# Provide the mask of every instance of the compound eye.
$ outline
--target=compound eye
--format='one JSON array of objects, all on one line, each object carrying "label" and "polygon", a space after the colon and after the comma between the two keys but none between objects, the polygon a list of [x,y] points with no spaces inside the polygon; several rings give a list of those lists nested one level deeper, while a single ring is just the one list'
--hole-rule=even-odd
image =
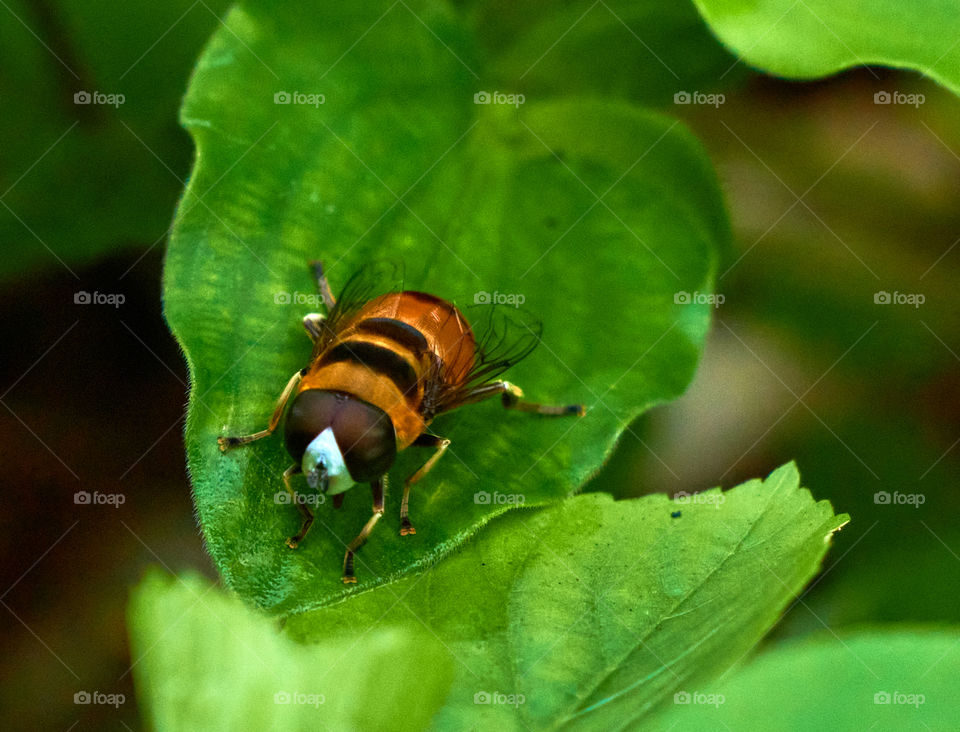
[{"label": "compound eye", "polygon": [[287,449],[291,457],[299,464],[309,444],[325,429],[331,426],[338,408],[343,401],[343,396],[325,390],[311,389],[302,392],[295,397],[288,411],[284,427],[284,436]]},{"label": "compound eye", "polygon": [[393,464],[397,452],[395,429],[388,415],[378,408],[355,398],[348,398],[337,412],[333,422],[334,433],[351,477],[357,482],[371,481],[384,475]]}]

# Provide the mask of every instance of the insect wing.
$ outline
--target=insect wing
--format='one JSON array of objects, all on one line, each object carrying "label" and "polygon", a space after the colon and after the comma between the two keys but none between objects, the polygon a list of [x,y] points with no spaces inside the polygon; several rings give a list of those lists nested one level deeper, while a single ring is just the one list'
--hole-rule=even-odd
[{"label": "insect wing", "polygon": [[478,352],[471,368],[463,374],[447,375],[447,385],[439,399],[440,412],[450,410],[469,400],[475,390],[496,380],[507,370],[524,359],[534,350],[541,340],[542,328],[541,322],[525,310],[499,304],[469,306],[463,312],[473,329]]},{"label": "insect wing", "polygon": [[404,272],[402,263],[390,260],[373,260],[362,267],[353,274],[341,289],[334,306],[329,313],[325,322],[325,331],[329,339],[342,330],[365,304],[375,297],[391,292],[403,291]]}]

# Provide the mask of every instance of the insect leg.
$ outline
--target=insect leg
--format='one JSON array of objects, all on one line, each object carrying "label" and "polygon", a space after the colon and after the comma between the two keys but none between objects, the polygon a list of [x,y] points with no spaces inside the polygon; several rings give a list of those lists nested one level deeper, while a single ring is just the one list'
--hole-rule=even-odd
[{"label": "insect leg", "polygon": [[306,370],[305,369],[295,373],[290,379],[279,397],[267,428],[258,432],[241,436],[221,436],[217,438],[221,451],[225,453],[228,449],[252,442],[272,434],[278,425],[287,401],[295,390]]},{"label": "insect leg", "polygon": [[302,472],[300,466],[295,464],[289,467],[283,474],[284,485],[298,509],[302,518],[301,528],[296,535],[287,539],[286,543],[289,548],[295,549],[305,536],[309,530],[313,522],[314,518],[313,514],[308,507],[297,499],[297,496],[290,483],[291,477]]},{"label": "insect leg", "polygon": [[323,324],[326,319],[324,315],[317,313],[309,313],[303,318],[302,322],[305,329],[313,342],[317,342],[321,338],[323,331]]},{"label": "insect leg", "polygon": [[560,416],[571,415],[584,416],[586,412],[585,405],[579,404],[562,406],[546,405],[522,400],[523,393],[520,388],[506,381],[499,381],[476,388],[470,392],[462,403],[470,403],[479,401],[500,394],[504,408],[552,416]]},{"label": "insect leg", "polygon": [[344,560],[342,582],[348,584],[357,582],[353,568],[355,552],[364,544],[374,527],[384,512],[384,488],[385,478],[380,478],[370,483],[373,497],[373,513],[357,537],[352,540],[347,548]]},{"label": "insect leg", "polygon": [[313,269],[317,283],[318,290],[323,300],[325,306],[328,312],[333,308],[336,302],[324,272],[322,262],[318,261],[313,261],[309,263]]},{"label": "insect leg", "polygon": [[406,479],[401,507],[401,527],[400,532],[401,536],[415,534],[416,530],[411,523],[408,516],[409,496],[411,486],[420,480],[438,461],[450,444],[450,439],[428,434],[422,434],[411,444],[416,446],[437,448],[435,452],[424,465],[419,468],[415,473]]}]

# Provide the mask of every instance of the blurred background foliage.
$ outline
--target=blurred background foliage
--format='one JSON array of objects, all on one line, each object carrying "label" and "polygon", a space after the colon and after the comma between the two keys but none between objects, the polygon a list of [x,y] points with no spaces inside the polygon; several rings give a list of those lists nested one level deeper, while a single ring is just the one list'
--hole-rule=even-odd
[{"label": "blurred background foliage", "polygon": [[[173,207],[189,171],[191,150],[187,136],[177,125],[176,112],[197,53],[229,4],[224,0],[172,0],[162,3],[65,0],[9,0],[0,19],[0,98],[4,104],[0,122],[0,236],[7,245],[7,254],[0,263],[0,278],[9,279],[59,263],[74,271],[103,253],[136,250],[162,243],[172,218]],[[121,105],[74,104],[75,93],[124,95]]]},{"label": "blurred background foliage", "polygon": [[[809,489],[854,519],[836,538],[823,574],[789,611],[771,639],[876,622],[957,623],[960,611],[951,589],[960,583],[960,530],[952,519],[960,470],[960,326],[955,285],[960,267],[960,131],[957,98],[918,74],[874,68],[852,70],[816,83],[788,82],[752,74],[714,41],[690,4],[662,9],[651,2],[562,5],[563,20],[544,21],[515,3],[464,3],[483,40],[479,51],[495,59],[505,88],[541,95],[562,91],[619,95],[682,117],[707,146],[724,186],[736,234],[734,250],[725,254],[717,289],[724,297],[699,372],[687,395],[632,424],[601,476],[623,497],[736,484],[795,458]],[[0,263],[0,331],[5,343],[1,388],[5,509],[2,513],[3,713],[5,728],[140,725],[130,679],[124,613],[128,590],[149,563],[198,568],[214,578],[194,521],[181,444],[186,369],[160,317],[159,280],[162,244],[193,155],[188,137],[177,125],[177,109],[194,60],[228,5],[224,2],[95,3],[8,0],[0,10],[0,225],[5,255]],[[71,496],[81,485],[127,496],[119,509],[75,505]],[[73,693],[84,689],[127,694],[122,708],[73,705]],[[77,290],[124,293],[125,305],[115,309],[74,304]],[[126,95],[120,108],[73,104],[74,94],[83,90]],[[680,90],[725,93],[719,107],[671,103]],[[875,304],[877,291],[924,294],[921,307]],[[924,94],[920,106],[873,104],[877,91]],[[880,492],[924,495],[923,506],[877,504]],[[615,319],[595,327],[615,333]]]}]

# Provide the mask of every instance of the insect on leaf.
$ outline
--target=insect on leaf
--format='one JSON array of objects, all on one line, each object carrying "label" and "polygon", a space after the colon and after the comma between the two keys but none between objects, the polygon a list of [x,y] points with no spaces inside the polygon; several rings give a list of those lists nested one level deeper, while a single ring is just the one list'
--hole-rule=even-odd
[{"label": "insect on leaf", "polygon": [[405,286],[467,306],[487,302],[522,306],[543,324],[542,338],[532,353],[504,375],[534,402],[587,405],[586,418],[550,418],[504,411],[496,399],[439,416],[430,430],[453,441],[446,455],[412,493],[409,511],[417,534],[399,537],[399,485],[430,456],[422,447],[402,451],[391,474],[385,515],[356,559],[359,591],[412,573],[446,555],[494,517],[518,506],[544,504],[574,493],[599,468],[630,421],[651,406],[679,396],[692,376],[709,322],[710,307],[683,295],[712,289],[715,253],[729,235],[720,193],[709,162],[694,138],[675,120],[616,101],[563,97],[527,100],[523,105],[476,104],[485,69],[475,60],[465,24],[446,3],[425,2],[309,6],[253,0],[234,7],[198,62],[180,117],[197,144],[197,162],[176,217],[165,265],[165,315],[187,358],[192,380],[185,439],[197,510],[209,550],[227,583],[247,600],[281,614],[323,605],[351,591],[339,583],[344,548],[370,516],[370,492],[362,485],[348,491],[342,510],[320,504],[311,533],[295,552],[283,543],[300,525],[296,508],[284,501],[281,474],[291,463],[279,434],[222,455],[216,437],[262,430],[287,379],[308,363],[312,347],[300,323],[304,314],[323,311],[308,261],[323,260],[334,294],[369,260],[403,261]]}]

